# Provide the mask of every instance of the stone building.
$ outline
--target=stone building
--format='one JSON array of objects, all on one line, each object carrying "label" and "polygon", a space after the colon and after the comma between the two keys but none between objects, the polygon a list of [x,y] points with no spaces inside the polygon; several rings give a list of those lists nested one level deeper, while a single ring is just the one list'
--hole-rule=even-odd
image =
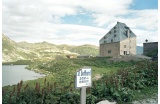
[{"label": "stone building", "polygon": [[117,24],[105,35],[101,38],[99,42],[100,46],[100,56],[111,56],[128,55],[136,55],[136,35],[131,30],[125,23],[117,22]]}]

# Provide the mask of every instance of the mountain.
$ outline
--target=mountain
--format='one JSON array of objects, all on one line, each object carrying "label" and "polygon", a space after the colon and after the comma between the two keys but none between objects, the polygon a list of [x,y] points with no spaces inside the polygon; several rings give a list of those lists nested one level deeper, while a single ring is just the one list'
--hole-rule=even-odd
[{"label": "mountain", "polygon": [[37,54],[36,53],[29,50],[26,50],[18,46],[20,45],[14,41],[10,39],[6,36],[3,34],[2,35],[2,62],[8,62],[20,60],[30,60],[32,56],[32,58],[38,57],[37,56]]},{"label": "mountain", "polygon": [[12,51],[16,49],[15,46],[17,46],[17,43],[11,40],[6,36],[3,34],[2,35],[2,47],[6,47],[4,50],[3,48],[1,49],[7,52],[8,51]]},{"label": "mountain", "polygon": [[136,48],[137,54],[143,54],[143,46],[137,46]]},{"label": "mountain", "polygon": [[5,61],[4,60],[7,61],[12,61],[13,58],[13,60],[17,58],[19,59],[20,57],[15,53],[19,50],[16,48],[17,44],[17,43],[11,40],[6,36],[3,34],[2,35],[2,59],[4,59],[1,61]]},{"label": "mountain", "polygon": [[18,46],[24,49],[28,49],[33,50],[39,48],[55,48],[56,46],[56,45],[49,43],[45,42],[45,41],[37,43],[30,43],[23,41],[24,42],[20,42],[19,41]]},{"label": "mountain", "polygon": [[96,46],[87,44],[85,45],[78,46],[62,44],[63,45],[57,45],[49,43],[44,41],[45,42],[33,43],[29,43],[24,41],[22,42],[16,42],[10,39],[6,36],[3,33],[2,36],[2,62],[10,62],[20,60],[34,60],[47,61],[55,59],[58,57],[59,58],[66,58],[66,55],[70,54],[79,55],[91,55],[95,56],[98,55],[99,51],[98,53],[99,48]]},{"label": "mountain", "polygon": [[70,49],[69,50],[69,51],[77,53],[81,55],[88,55],[97,56],[99,52],[99,47],[92,45],[87,44],[85,45],[74,47]]}]

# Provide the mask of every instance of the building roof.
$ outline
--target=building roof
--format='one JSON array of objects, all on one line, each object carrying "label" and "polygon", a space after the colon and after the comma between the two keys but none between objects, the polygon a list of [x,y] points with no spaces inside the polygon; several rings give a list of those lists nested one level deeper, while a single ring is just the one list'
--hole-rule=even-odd
[{"label": "building roof", "polygon": [[[136,37],[136,36],[125,23],[117,22],[117,24],[104,36],[100,39],[99,43],[102,44],[115,42],[119,42],[123,40],[128,38],[129,37]],[[128,31],[128,35],[127,33]]]}]

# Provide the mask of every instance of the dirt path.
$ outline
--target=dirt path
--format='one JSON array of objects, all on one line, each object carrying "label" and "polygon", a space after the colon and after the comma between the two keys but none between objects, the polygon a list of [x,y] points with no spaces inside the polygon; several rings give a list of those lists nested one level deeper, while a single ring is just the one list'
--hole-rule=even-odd
[{"label": "dirt path", "polygon": [[103,75],[97,74],[93,77],[93,80],[97,80],[101,78]]}]

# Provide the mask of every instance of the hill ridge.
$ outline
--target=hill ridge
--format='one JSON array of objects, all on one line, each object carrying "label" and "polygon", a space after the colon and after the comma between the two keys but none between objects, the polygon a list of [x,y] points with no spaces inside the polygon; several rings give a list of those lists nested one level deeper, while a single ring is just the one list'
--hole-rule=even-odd
[{"label": "hill ridge", "polygon": [[31,43],[24,41],[20,42],[16,42],[12,40],[2,33],[2,62],[16,61],[19,60],[51,60],[56,59],[57,56],[62,58],[66,58],[66,55],[69,54],[73,54],[82,55],[86,54],[95,56],[98,55],[98,50],[99,50],[98,46],[96,46],[88,44],[80,45],[78,46],[65,44],[57,45],[50,43],[45,41],[36,43]]}]

